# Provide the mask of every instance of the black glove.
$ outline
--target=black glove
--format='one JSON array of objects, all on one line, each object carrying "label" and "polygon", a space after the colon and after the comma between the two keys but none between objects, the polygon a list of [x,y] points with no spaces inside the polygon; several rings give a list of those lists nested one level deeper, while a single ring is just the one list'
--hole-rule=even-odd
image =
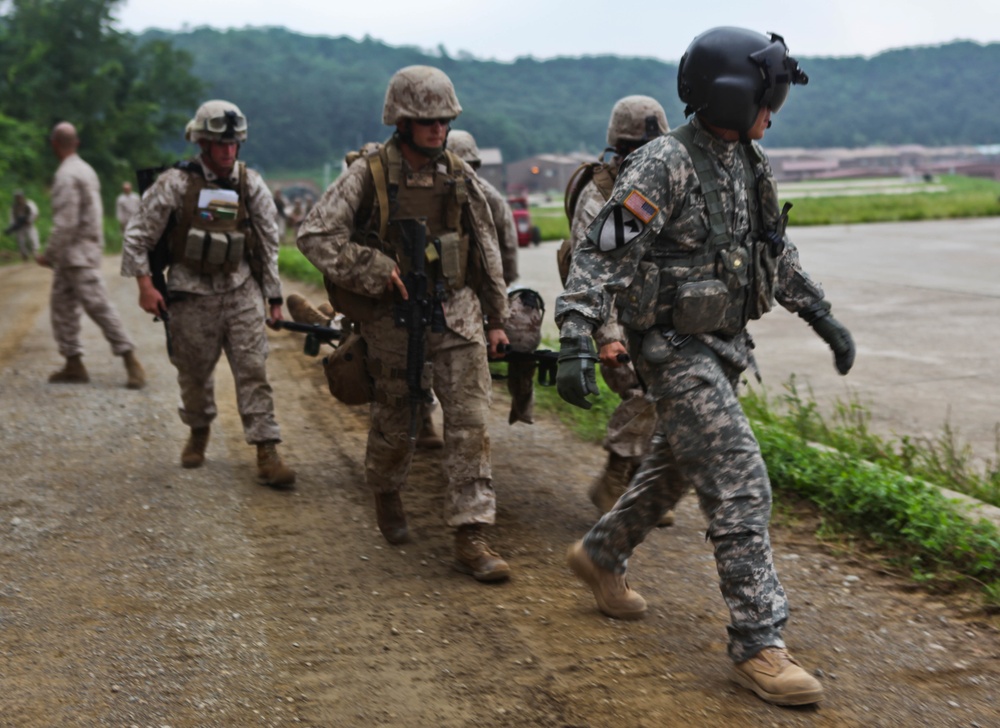
[{"label": "black glove", "polygon": [[593,406],[587,399],[587,395],[600,393],[596,383],[596,365],[598,358],[591,338],[587,336],[561,337],[558,359],[558,370],[556,378],[557,390],[560,396],[569,403],[584,409],[589,409]]},{"label": "black glove", "polygon": [[849,331],[830,314],[830,303],[822,301],[798,313],[830,347],[834,353],[835,365],[838,372],[842,375],[846,375],[853,365],[856,351],[852,337]]}]

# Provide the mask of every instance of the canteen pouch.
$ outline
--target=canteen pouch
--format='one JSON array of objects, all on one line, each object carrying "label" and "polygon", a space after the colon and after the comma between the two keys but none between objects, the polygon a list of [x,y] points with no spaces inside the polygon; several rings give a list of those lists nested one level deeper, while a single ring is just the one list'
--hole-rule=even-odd
[{"label": "canteen pouch", "polygon": [[374,388],[372,379],[367,368],[367,348],[364,340],[358,333],[350,333],[337,347],[333,354],[323,359],[324,372],[331,394],[340,401],[349,405],[362,405],[374,400]]},{"label": "canteen pouch", "polygon": [[726,284],[721,281],[712,279],[701,281],[684,283],[678,288],[673,311],[673,326],[676,332],[683,335],[713,332],[721,328],[725,322],[725,316],[730,297]]}]

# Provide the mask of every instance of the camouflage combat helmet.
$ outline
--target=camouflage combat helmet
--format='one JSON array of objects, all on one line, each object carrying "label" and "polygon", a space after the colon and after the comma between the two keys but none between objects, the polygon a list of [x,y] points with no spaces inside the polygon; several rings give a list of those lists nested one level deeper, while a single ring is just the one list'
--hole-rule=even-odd
[{"label": "camouflage combat helmet", "polygon": [[443,71],[429,66],[415,65],[398,70],[390,79],[385,98],[383,113],[383,124],[395,127],[402,119],[434,119],[443,118],[454,119],[461,113],[462,108],[458,101],[452,82]]},{"label": "camouflage combat helmet", "polygon": [[744,134],[752,127],[761,108],[767,107],[776,114],[787,97],[791,84],[808,84],[808,76],[800,69],[797,61],[789,55],[783,37],[773,33],[768,36],[757,32],[735,27],[718,27],[702,33],[693,40],[681,60],[678,69],[678,91],[680,99],[686,104],[685,115],[696,114],[710,124]]},{"label": "camouflage combat helmet", "polygon": [[475,169],[478,169],[481,164],[479,149],[474,138],[469,132],[460,130],[450,130],[447,140],[447,149],[469,164]]},{"label": "camouflage combat helmet", "polygon": [[607,133],[607,142],[610,147],[618,147],[623,141],[643,144],[669,131],[669,127],[664,109],[659,102],[649,96],[639,95],[631,95],[618,100],[613,107],[609,121]]},{"label": "camouflage combat helmet", "polygon": [[247,132],[248,126],[246,118],[238,107],[233,103],[223,100],[210,100],[203,103],[198,109],[193,119],[188,122],[185,132],[185,137],[189,142],[234,140],[238,142],[244,142],[247,138]]}]

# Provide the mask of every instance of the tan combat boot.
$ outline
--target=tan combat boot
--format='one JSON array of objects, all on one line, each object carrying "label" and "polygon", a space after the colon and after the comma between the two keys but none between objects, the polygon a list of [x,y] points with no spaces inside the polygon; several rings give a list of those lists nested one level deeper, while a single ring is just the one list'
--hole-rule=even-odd
[{"label": "tan combat boot", "polygon": [[574,573],[592,589],[600,611],[609,616],[621,619],[640,619],[646,611],[647,605],[643,597],[629,587],[624,575],[605,570],[594,563],[584,548],[582,539],[570,546],[567,552],[567,562]]},{"label": "tan combat boot", "polygon": [[290,294],[287,299],[286,302],[289,313],[294,321],[300,323],[328,326],[332,317],[325,314],[313,306],[303,297],[297,294]]},{"label": "tan combat boot", "polygon": [[145,385],[146,381],[144,369],[135,355],[134,351],[129,351],[122,355],[127,374],[127,379],[126,388],[134,390],[142,389]]},{"label": "tan combat boot", "polygon": [[257,444],[257,459],[258,477],[262,484],[278,489],[288,489],[295,483],[296,475],[294,470],[286,466],[277,450],[276,442],[272,441]]},{"label": "tan combat boot", "polygon": [[479,581],[484,582],[491,582],[505,580],[510,576],[510,568],[506,561],[490,548],[483,536],[479,524],[469,524],[458,527],[455,538],[455,568],[462,573],[469,574]]},{"label": "tan combat boot", "polygon": [[375,493],[376,516],[379,530],[390,544],[398,544],[405,543],[409,537],[407,524],[402,502],[398,491],[388,493],[382,492]]},{"label": "tan combat boot", "polygon": [[[609,453],[608,463],[601,475],[596,478],[588,492],[589,497],[602,515],[611,510],[628,487],[633,476],[638,468],[638,463],[635,459],[623,457],[613,453]],[[657,523],[658,527],[672,526],[675,521],[674,511],[670,509],[665,512]]]},{"label": "tan combat boot", "polygon": [[328,301],[324,301],[316,307],[319,312],[331,320],[336,316],[335,311],[332,305]]},{"label": "tan combat boot", "polygon": [[90,382],[88,373],[82,361],[82,355],[67,356],[63,369],[55,372],[49,376],[48,381],[51,383],[86,383]]},{"label": "tan combat boot", "polygon": [[766,647],[750,659],[735,665],[733,675],[735,682],[750,690],[766,701],[776,705],[803,705],[821,702],[823,695],[823,689],[820,682],[810,675],[791,657],[786,649],[775,647]]},{"label": "tan combat boot", "polygon": [[181,463],[183,468],[196,468],[201,466],[204,462],[206,449],[209,438],[210,428],[206,426],[204,427],[195,427],[191,428],[189,438],[182,452]]},{"label": "tan combat boot", "polygon": [[444,444],[443,438],[437,432],[432,419],[430,415],[426,415],[423,419],[422,426],[415,443],[417,448],[422,449],[439,449],[443,448]]}]

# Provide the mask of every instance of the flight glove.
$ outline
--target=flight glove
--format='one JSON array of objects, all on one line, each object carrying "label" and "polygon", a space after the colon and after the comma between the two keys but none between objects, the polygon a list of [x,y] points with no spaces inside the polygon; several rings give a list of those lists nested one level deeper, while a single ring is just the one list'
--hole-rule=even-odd
[{"label": "flight glove", "polygon": [[593,405],[586,399],[589,394],[598,394],[599,390],[596,383],[596,365],[598,358],[592,341],[589,336],[560,337],[560,348],[558,356],[558,371],[556,377],[557,391],[562,398],[569,403],[584,409],[590,409]]},{"label": "flight glove", "polygon": [[836,369],[842,375],[846,375],[850,370],[854,362],[856,350],[852,337],[848,329],[835,319],[830,313],[831,305],[825,301],[820,302],[798,313],[830,347],[833,351]]}]

